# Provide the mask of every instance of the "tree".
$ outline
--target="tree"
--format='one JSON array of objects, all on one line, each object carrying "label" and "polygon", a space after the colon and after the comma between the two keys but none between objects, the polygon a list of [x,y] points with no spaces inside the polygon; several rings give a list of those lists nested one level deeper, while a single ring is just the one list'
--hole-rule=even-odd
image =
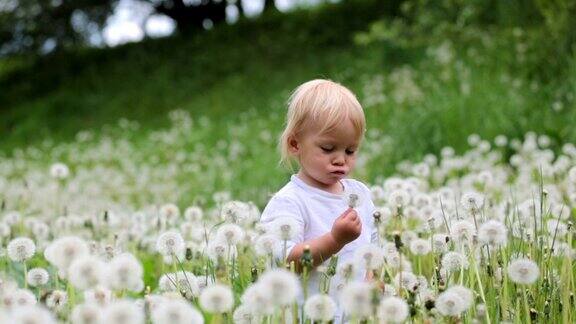
[{"label": "tree", "polygon": [[264,0],[264,5],[263,12],[266,12],[278,10],[277,9],[275,5],[275,1],[273,0]]},{"label": "tree", "polygon": [[210,21],[214,26],[226,20],[226,10],[227,2],[223,0],[218,1],[214,0],[203,0],[198,3],[187,4],[182,0],[174,0],[160,1],[148,0],[148,2],[152,3],[156,12],[157,13],[165,15],[173,19],[176,23],[178,30],[185,33],[204,29],[206,21]]},{"label": "tree", "polygon": [[[0,55],[29,52],[45,52],[94,43],[94,38],[101,36],[107,20],[121,0],[0,0]],[[226,21],[226,6],[231,5],[237,5],[239,16],[243,15],[242,0],[131,0],[136,2],[149,4],[151,8],[151,14],[160,14],[168,16],[174,20],[179,32],[188,33],[202,31],[209,25],[216,25]],[[265,0],[265,11],[275,10],[274,0]]]},{"label": "tree", "polygon": [[0,54],[27,52],[35,52],[77,45],[86,43],[93,34],[100,31],[118,0],[6,0],[0,3]]}]

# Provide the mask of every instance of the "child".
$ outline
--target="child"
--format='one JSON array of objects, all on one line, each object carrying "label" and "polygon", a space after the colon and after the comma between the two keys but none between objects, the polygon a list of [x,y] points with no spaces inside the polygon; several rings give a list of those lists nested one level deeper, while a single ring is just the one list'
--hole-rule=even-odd
[{"label": "child", "polygon": [[[280,139],[282,162],[289,165],[294,159],[298,162],[299,170],[282,189],[273,196],[262,213],[261,224],[270,225],[278,218],[287,216],[294,219],[297,226],[295,238],[287,242],[285,254],[288,262],[294,261],[298,270],[305,246],[309,246],[313,259],[313,266],[328,265],[327,260],[334,255],[338,255],[338,265],[352,261],[356,248],[376,241],[378,236],[373,221],[374,205],[371,200],[369,189],[360,182],[346,177],[354,168],[359,149],[365,130],[365,117],[361,106],[352,92],[340,84],[327,80],[318,79],[306,82],[298,87],[291,96],[289,103],[286,127]],[[345,280],[337,274],[330,282],[329,294],[337,301],[339,288],[343,286]],[[309,296],[319,292],[320,277],[317,271],[313,270],[308,284]],[[349,207],[346,196],[353,192],[358,198],[358,205],[353,208]],[[366,273],[365,269],[358,269],[355,276],[349,280],[364,280]]]}]

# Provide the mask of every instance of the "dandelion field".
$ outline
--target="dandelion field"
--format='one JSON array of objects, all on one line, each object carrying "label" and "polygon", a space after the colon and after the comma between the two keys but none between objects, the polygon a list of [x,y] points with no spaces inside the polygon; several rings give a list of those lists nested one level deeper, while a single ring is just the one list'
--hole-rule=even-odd
[{"label": "dandelion field", "polygon": [[[171,202],[175,189],[187,192],[186,183],[176,182],[169,172],[201,172],[207,176],[221,168],[216,164],[195,170],[193,162],[183,163],[188,157],[169,136],[184,137],[192,130],[188,114],[178,111],[171,114],[174,123],[170,128],[150,135],[149,142],[174,149],[183,171],[167,161],[143,160],[128,141],[105,138],[96,140],[80,135],[78,141],[53,148],[70,159],[46,168],[33,163],[38,150],[30,149],[0,163],[3,196],[1,229],[2,249],[1,319],[13,323],[46,323],[54,320],[77,323],[198,322],[240,323],[289,321],[295,318],[296,296],[303,291],[295,274],[282,262],[282,241],[291,231],[278,224],[266,229],[258,224],[259,206],[249,201],[235,201],[227,191],[214,192],[209,201],[200,200],[179,206]],[[405,161],[397,166],[397,175],[370,184],[377,209],[373,217],[380,231],[380,244],[366,246],[356,252],[356,263],[363,263],[374,272],[375,280],[339,286],[340,302],[353,322],[512,322],[574,322],[574,205],[576,201],[576,146],[565,143],[557,155],[549,149],[550,137],[528,133],[523,140],[499,136],[491,142],[472,134],[468,139],[470,149],[460,155],[446,146],[438,156],[430,154],[418,162]],[[324,294],[309,297],[303,307],[305,321],[324,322],[335,316],[335,299]],[[318,268],[326,278],[349,275],[355,265],[327,263]]]},{"label": "dandelion field", "polygon": [[[343,310],[351,323],[575,323],[576,283],[574,226],[576,207],[575,57],[571,51],[561,52],[562,12],[546,11],[546,22],[511,26],[498,22],[485,26],[474,21],[483,4],[461,4],[453,22],[443,23],[447,10],[427,1],[408,1],[401,9],[405,19],[381,19],[352,32],[349,47],[319,49],[332,41],[330,33],[318,47],[302,45],[313,37],[302,31],[302,44],[287,38],[271,44],[268,36],[255,41],[259,46],[290,54],[248,65],[238,75],[224,76],[208,94],[185,96],[199,84],[214,82],[198,79],[176,91],[171,99],[156,94],[171,87],[169,69],[195,70],[160,56],[166,70],[156,71],[138,90],[119,95],[101,84],[125,84],[125,78],[143,80],[137,60],[128,60],[128,76],[86,74],[81,81],[34,100],[15,95],[19,103],[0,124],[0,131],[10,121],[19,126],[0,145],[0,323],[298,323],[328,323]],[[376,208],[373,219],[379,229],[380,243],[357,249],[354,263],[339,264],[330,259],[318,268],[324,288],[337,277],[345,281],[361,263],[372,270],[373,280],[341,284],[336,290],[308,296],[292,266],[284,263],[283,242],[293,232],[289,221],[264,228],[258,223],[260,212],[273,192],[285,182],[291,172],[278,167],[277,139],[284,117],[284,104],[292,85],[317,76],[329,77],[354,89],[365,109],[368,128],[354,176],[369,185]],[[41,125],[45,120],[72,136],[47,138]],[[124,119],[116,113],[127,103],[144,106],[141,111]],[[290,36],[309,17],[303,14],[282,26]],[[104,127],[83,127],[84,112],[100,108],[92,117]],[[44,115],[61,109],[70,115],[57,121]],[[138,57],[140,52],[130,48],[117,51]],[[241,58],[252,50],[238,45]],[[327,14],[348,16],[345,8]],[[279,71],[269,68],[280,63],[289,67]],[[214,69],[208,76],[225,74]],[[306,50],[290,52],[301,45]]]}]

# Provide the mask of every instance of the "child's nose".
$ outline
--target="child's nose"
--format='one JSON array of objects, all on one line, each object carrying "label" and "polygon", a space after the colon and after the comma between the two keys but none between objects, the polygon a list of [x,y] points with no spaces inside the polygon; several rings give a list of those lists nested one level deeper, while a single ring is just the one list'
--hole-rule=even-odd
[{"label": "child's nose", "polygon": [[336,154],[333,160],[333,164],[336,165],[344,165],[345,161],[345,158],[343,154],[338,154],[340,153]]}]

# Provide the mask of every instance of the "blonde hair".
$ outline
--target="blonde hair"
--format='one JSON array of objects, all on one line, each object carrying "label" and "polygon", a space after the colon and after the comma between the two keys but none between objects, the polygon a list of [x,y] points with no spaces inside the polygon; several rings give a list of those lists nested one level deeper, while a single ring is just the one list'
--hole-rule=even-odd
[{"label": "blonde hair", "polygon": [[319,133],[322,134],[328,132],[347,119],[351,120],[359,140],[362,139],[365,129],[365,118],[363,110],[355,95],[347,88],[337,83],[330,80],[320,79],[316,79],[304,83],[297,87],[292,94],[288,102],[288,109],[285,128],[280,138],[279,143],[281,154],[281,164],[292,168],[293,158],[289,150],[289,141],[291,137],[300,135],[307,127],[314,125],[319,128]]}]

